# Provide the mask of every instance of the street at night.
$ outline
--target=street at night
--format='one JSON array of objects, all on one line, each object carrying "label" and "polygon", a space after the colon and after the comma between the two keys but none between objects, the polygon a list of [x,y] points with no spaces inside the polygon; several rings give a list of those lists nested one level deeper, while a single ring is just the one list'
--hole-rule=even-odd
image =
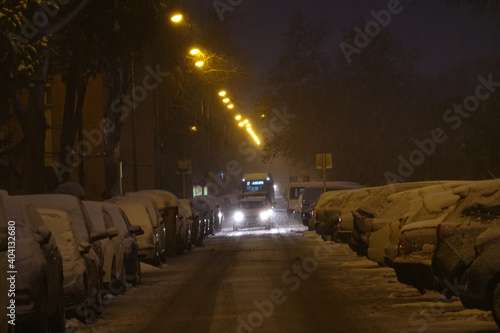
[{"label": "street at night", "polygon": [[149,267],[144,273],[142,285],[111,299],[104,315],[93,324],[86,326],[74,321],[68,325],[68,332],[88,333],[95,332],[208,332],[212,333],[251,332],[423,332],[499,332],[489,312],[465,310],[457,299],[445,302],[440,294],[432,292],[422,295],[414,288],[398,283],[393,269],[381,267],[365,258],[360,258],[344,244],[325,243],[313,232],[309,232],[291,219],[281,226],[268,231],[256,228],[237,231],[227,230],[207,239],[206,244],[170,261],[160,268]]},{"label": "street at night", "polygon": [[425,332],[500,333],[500,0],[76,0],[0,0],[0,333],[233,333]]}]

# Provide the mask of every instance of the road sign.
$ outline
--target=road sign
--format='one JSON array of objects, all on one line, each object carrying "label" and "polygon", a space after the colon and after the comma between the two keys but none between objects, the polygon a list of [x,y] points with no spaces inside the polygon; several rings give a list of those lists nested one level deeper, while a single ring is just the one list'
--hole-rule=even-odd
[{"label": "road sign", "polygon": [[316,154],[316,165],[317,169],[331,169],[333,165],[332,162],[332,154],[330,153],[324,153],[322,154]]}]

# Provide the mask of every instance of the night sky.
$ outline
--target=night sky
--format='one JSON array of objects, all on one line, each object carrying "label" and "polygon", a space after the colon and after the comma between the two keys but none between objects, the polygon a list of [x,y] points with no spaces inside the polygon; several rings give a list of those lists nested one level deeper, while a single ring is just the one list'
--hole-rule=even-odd
[{"label": "night sky", "polygon": [[[417,48],[421,55],[421,70],[431,73],[437,73],[461,62],[476,59],[482,55],[500,52],[500,13],[481,13],[463,6],[459,8],[447,5],[440,1],[410,1],[404,0],[400,2],[403,12],[392,17],[390,24],[410,48]],[[266,74],[276,61],[280,48],[283,34],[288,25],[290,16],[298,9],[302,10],[310,19],[327,24],[331,30],[329,45],[325,46],[332,56],[338,52],[342,31],[351,30],[363,20],[373,20],[370,11],[379,11],[387,8],[388,1],[369,0],[257,0],[243,1],[231,12],[224,13],[224,19],[231,25],[243,47],[249,51],[249,63],[260,75]]]},{"label": "night sky", "polygon": [[[355,27],[372,20],[371,10],[376,12],[386,9],[390,0],[248,0],[236,1],[232,3],[242,2],[223,14],[225,24],[229,25],[246,58],[246,63],[250,70],[251,92],[245,90],[245,96],[238,96],[240,105],[251,111],[255,101],[263,91],[266,78],[278,59],[282,46],[283,36],[289,24],[291,16],[299,9],[312,21],[325,23],[330,28],[330,35],[324,47],[324,51],[331,56],[333,62],[339,51],[340,39],[346,31],[352,31]],[[405,43],[407,48],[417,50],[420,56],[417,66],[421,74],[438,76],[460,64],[471,64],[484,57],[494,55],[498,58],[500,54],[500,12],[478,11],[463,5],[459,7],[445,4],[445,1],[433,1],[401,0],[400,5],[403,9],[400,13],[391,17],[390,26]],[[275,161],[272,165],[261,166],[266,169],[280,168],[279,162]],[[258,168],[258,161],[255,159],[253,167]],[[479,75],[472,69],[473,77]],[[227,0],[219,0],[227,4]]]}]

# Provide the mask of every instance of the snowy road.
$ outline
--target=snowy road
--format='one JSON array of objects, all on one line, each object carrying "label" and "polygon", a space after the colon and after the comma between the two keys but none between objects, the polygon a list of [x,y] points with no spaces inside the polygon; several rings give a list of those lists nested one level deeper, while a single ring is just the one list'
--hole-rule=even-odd
[{"label": "snowy road", "polygon": [[189,333],[276,332],[299,333],[330,332],[499,332],[489,313],[475,310],[464,310],[459,301],[444,303],[438,293],[420,294],[414,289],[398,283],[393,270],[380,267],[364,258],[359,258],[344,244],[324,243],[312,232],[305,232],[303,227],[296,225],[266,230],[225,231],[207,239],[204,246],[193,250],[185,255],[169,259],[167,265],[161,268],[146,266],[142,285],[131,289],[121,296],[110,299],[104,315],[91,325],[84,325],[74,320],[68,321],[67,332],[184,332]]}]

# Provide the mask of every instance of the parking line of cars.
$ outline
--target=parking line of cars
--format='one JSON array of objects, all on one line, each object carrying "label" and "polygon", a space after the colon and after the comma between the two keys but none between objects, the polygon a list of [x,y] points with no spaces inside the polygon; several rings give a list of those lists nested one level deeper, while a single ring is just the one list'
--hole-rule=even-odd
[{"label": "parking line of cars", "polygon": [[500,180],[480,181],[447,181],[407,183],[368,188],[323,193],[317,201],[312,216],[314,228],[324,239],[347,243],[359,256],[364,256],[382,266],[393,267],[400,282],[413,286],[423,293],[434,289],[447,297],[458,296],[465,307],[491,311],[496,322],[500,327]]},{"label": "parking line of cars", "polygon": [[[162,190],[145,190],[111,198],[106,201],[86,201],[69,194],[49,194],[10,196],[4,191],[0,191],[0,266],[3,275],[9,270],[8,247],[10,229],[15,230],[15,267],[17,272],[15,296],[16,312],[15,332],[64,332],[66,318],[75,318],[86,323],[94,321],[103,311],[105,294],[119,295],[127,290],[127,286],[141,284],[141,262],[161,266],[167,257],[189,251],[193,245],[201,246],[205,237],[219,229],[224,217],[224,208],[229,208],[222,198],[205,197],[180,200],[170,192]],[[13,326],[8,324],[8,300],[2,296],[0,315],[0,332],[13,332]],[[198,202],[205,202],[203,214],[196,209]],[[2,278],[2,283],[9,281]]]}]

